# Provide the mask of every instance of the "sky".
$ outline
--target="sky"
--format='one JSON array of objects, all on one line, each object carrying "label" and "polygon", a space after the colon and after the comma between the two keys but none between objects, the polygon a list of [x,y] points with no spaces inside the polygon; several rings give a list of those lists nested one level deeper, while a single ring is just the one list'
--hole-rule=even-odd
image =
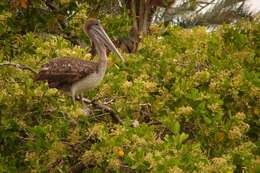
[{"label": "sky", "polygon": [[[260,0],[246,0],[246,4],[249,8],[250,12],[253,12],[253,14],[260,12]],[[178,6],[178,5],[183,3],[183,2],[182,0],[178,0],[176,4],[174,5],[177,6]],[[211,2],[211,0],[199,0],[202,1],[207,2]],[[210,10],[210,6],[207,7],[207,9],[206,7],[204,11],[203,9],[204,12],[208,10],[209,8]]]},{"label": "sky", "polygon": [[249,5],[249,9],[253,12],[255,13],[260,12],[260,0],[248,0],[247,4]]}]

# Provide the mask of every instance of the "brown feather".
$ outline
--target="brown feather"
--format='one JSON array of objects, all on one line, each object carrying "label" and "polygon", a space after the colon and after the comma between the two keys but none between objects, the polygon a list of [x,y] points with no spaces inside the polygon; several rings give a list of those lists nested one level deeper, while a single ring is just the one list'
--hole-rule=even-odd
[{"label": "brown feather", "polygon": [[84,25],[83,30],[90,38],[94,43],[97,50],[97,53],[100,57],[98,61],[89,61],[76,58],[65,57],[51,60],[49,63],[43,65],[41,71],[35,76],[35,81],[43,80],[48,82],[49,87],[54,88],[60,89],[66,91],[70,91],[72,98],[75,103],[76,96],[82,96],[83,92],[87,91],[94,88],[98,86],[104,77],[107,66],[107,62],[106,47],[112,51],[121,58],[122,62],[124,59],[120,54],[100,24],[99,20],[95,19],[89,19]]},{"label": "brown feather", "polygon": [[43,70],[40,71],[36,76],[35,81],[44,80],[42,81],[47,81],[49,85],[49,87],[54,88],[66,90],[69,90],[72,84],[93,73],[98,71],[98,64],[97,62],[89,61],[77,58],[64,57],[60,58],[54,59],[47,63],[43,65],[42,66]]}]

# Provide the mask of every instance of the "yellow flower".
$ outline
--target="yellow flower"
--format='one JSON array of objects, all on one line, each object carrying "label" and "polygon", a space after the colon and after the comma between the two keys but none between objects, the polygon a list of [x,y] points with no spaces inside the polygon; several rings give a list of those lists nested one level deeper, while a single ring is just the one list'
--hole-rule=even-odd
[{"label": "yellow flower", "polygon": [[122,157],[123,157],[125,153],[124,152],[123,150],[119,150],[118,153],[119,156]]},{"label": "yellow flower", "polygon": [[175,166],[171,168],[170,167],[169,173],[183,173],[183,170],[176,166]]},{"label": "yellow flower", "polygon": [[207,106],[211,111],[216,112],[220,110],[221,109],[219,104],[215,103],[212,104]]},{"label": "yellow flower", "polygon": [[228,162],[227,161],[225,158],[218,157],[216,157],[212,159],[212,162],[215,164],[222,165]]},{"label": "yellow flower", "polygon": [[84,59],[88,59],[92,56],[90,55],[92,54],[88,53],[84,55]]},{"label": "yellow flower", "polygon": [[25,161],[33,161],[37,160],[37,156],[38,157],[36,153],[34,152],[26,152],[25,157]]},{"label": "yellow flower", "polygon": [[188,115],[190,115],[192,113],[193,109],[191,106],[185,106],[187,107],[183,106],[179,108],[178,111],[179,114]]},{"label": "yellow flower", "polygon": [[159,25],[155,24],[151,24],[150,27],[151,32],[154,34],[160,34],[161,32],[161,27],[160,29]]},{"label": "yellow flower", "polygon": [[119,169],[120,167],[120,160],[115,158],[112,158],[106,161],[108,161],[108,168],[113,169]]},{"label": "yellow flower", "polygon": [[234,127],[230,130],[229,131],[228,135],[230,139],[238,139],[242,137],[242,134],[239,128],[238,127]]},{"label": "yellow flower", "polygon": [[242,121],[240,121],[237,126],[238,126],[239,130],[240,128],[241,133],[246,133],[250,127],[249,124],[246,123]]},{"label": "yellow flower", "polygon": [[244,120],[246,117],[245,113],[241,112],[239,112],[234,116],[237,118],[241,120]]},{"label": "yellow flower", "polygon": [[149,91],[151,91],[155,89],[156,89],[156,87],[157,83],[153,82],[145,82],[144,84],[144,88]]},{"label": "yellow flower", "polygon": [[127,81],[126,80],[122,86],[123,89],[126,90],[130,87],[132,86],[132,82]]},{"label": "yellow flower", "polygon": [[85,113],[83,109],[79,108],[78,108],[73,112],[72,113],[72,114],[74,118],[78,118],[80,115],[84,115]]}]

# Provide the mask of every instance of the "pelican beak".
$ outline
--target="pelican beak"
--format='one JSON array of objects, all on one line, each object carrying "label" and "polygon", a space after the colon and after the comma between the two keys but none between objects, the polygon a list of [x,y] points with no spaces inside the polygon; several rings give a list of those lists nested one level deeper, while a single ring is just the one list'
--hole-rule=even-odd
[{"label": "pelican beak", "polygon": [[109,37],[106,33],[102,26],[98,25],[94,25],[93,27],[92,25],[92,28],[99,36],[104,43],[108,48],[109,50],[113,52],[118,56],[119,56],[122,61],[125,62],[125,60],[119,52]]}]

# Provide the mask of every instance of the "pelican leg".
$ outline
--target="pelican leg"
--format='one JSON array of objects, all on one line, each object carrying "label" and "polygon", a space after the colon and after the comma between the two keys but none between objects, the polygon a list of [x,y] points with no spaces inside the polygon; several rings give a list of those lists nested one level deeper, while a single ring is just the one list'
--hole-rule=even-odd
[{"label": "pelican leg", "polygon": [[79,95],[82,106],[84,104],[83,97],[83,93],[80,93]]},{"label": "pelican leg", "polygon": [[76,98],[75,92],[72,88],[71,90],[71,95],[73,102],[73,104],[75,104]]},{"label": "pelican leg", "polygon": [[75,96],[72,96],[73,104],[75,104]]}]

